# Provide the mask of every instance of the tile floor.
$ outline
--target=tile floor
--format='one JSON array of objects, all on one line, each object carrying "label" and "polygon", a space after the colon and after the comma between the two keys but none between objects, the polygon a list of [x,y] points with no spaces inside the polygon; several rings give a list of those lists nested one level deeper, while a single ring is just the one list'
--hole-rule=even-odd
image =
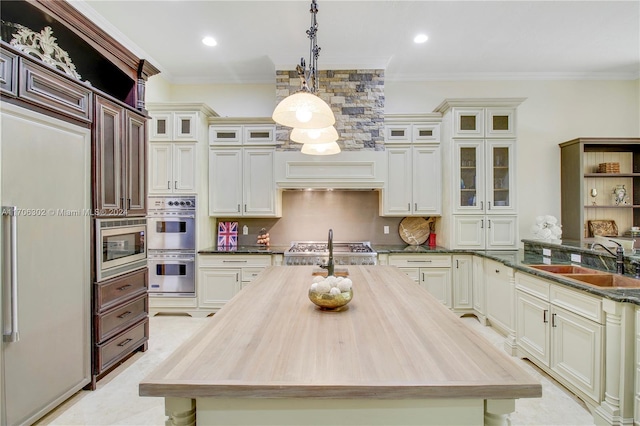
[{"label": "tile floor", "polygon": [[[165,418],[162,398],[138,397],[138,383],[178,346],[208,322],[211,318],[194,318],[182,316],[155,316],[150,319],[150,334],[149,349],[144,353],[138,353],[100,381],[96,391],[81,391],[67,401],[40,421],[36,425],[128,425],[132,426],[153,425],[164,425]],[[513,426],[522,425],[551,426],[594,425],[591,415],[581,402],[570,393],[527,361],[517,360],[521,365],[543,384],[543,396],[539,399],[521,399],[516,401],[516,410],[511,417]],[[502,350],[503,338],[491,328],[482,326],[474,317],[466,317],[461,319]]]}]

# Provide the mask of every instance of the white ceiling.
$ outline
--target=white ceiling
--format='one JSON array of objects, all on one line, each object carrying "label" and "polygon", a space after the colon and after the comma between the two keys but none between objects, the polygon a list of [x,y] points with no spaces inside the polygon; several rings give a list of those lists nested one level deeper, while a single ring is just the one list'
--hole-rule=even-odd
[{"label": "white ceiling", "polygon": [[[442,79],[633,79],[640,78],[640,1],[390,1],[386,0],[358,1],[318,0],[318,44],[321,48],[318,69],[385,69],[386,81],[412,81]],[[293,70],[302,56],[308,63],[309,41],[305,33],[310,25],[309,0],[270,1],[172,0],[70,0],[74,6],[114,36],[140,57],[147,59],[161,70],[165,79],[177,84],[196,83],[274,83],[276,70]],[[213,35],[219,45],[210,49],[200,42],[205,35]],[[413,44],[413,37],[420,32],[428,34],[430,41],[421,45]]]}]

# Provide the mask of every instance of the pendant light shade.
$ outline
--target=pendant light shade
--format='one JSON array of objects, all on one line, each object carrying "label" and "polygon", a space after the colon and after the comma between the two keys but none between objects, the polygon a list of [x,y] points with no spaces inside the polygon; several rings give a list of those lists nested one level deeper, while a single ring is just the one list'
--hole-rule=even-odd
[{"label": "pendant light shade", "polygon": [[341,152],[341,150],[337,142],[330,142],[332,143],[320,144],[303,144],[301,151],[303,154],[316,155],[332,155]]},{"label": "pendant light shade", "polygon": [[321,128],[322,129],[303,129],[295,128],[291,131],[290,138],[292,141],[305,144],[321,144],[335,142],[338,140],[339,136],[337,130],[332,126]]},{"label": "pendant light shade", "polygon": [[275,122],[284,126],[302,129],[318,129],[332,126],[335,122],[335,117],[329,105],[316,95],[308,92],[301,91],[287,97],[278,104],[273,113],[272,117]]}]

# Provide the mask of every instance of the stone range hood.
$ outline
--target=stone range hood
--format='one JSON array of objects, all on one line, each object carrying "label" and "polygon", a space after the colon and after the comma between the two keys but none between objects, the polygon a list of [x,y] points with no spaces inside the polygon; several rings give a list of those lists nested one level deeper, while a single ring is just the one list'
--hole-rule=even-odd
[{"label": "stone range hood", "polygon": [[[374,70],[333,70],[319,71],[319,80],[318,85],[320,97],[330,105],[336,118],[335,127],[340,137],[338,143],[343,151],[384,151],[384,70],[376,69]],[[300,80],[296,71],[276,71],[276,94],[277,102],[294,93],[300,89]],[[302,145],[290,141],[289,136],[291,129],[280,125],[276,125],[276,137],[278,144],[278,149],[284,151],[299,151]]]}]

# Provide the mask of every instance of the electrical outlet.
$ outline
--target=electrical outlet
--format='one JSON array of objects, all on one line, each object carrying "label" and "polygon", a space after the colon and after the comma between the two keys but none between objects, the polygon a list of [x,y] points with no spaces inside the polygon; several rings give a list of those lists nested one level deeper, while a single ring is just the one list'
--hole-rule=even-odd
[{"label": "electrical outlet", "polygon": [[384,226],[383,230],[384,234],[389,234],[389,226]]},{"label": "electrical outlet", "polygon": [[244,225],[243,228],[243,235],[248,235],[248,226]]},{"label": "electrical outlet", "polygon": [[549,249],[544,249],[543,247],[543,256],[551,256],[551,250]]},{"label": "electrical outlet", "polygon": [[576,253],[572,254],[571,255],[571,262],[577,263],[581,263],[581,255],[579,254],[574,254]]},{"label": "electrical outlet", "polygon": [[547,257],[543,257],[543,264],[545,264],[550,265],[551,263],[551,259]]}]

